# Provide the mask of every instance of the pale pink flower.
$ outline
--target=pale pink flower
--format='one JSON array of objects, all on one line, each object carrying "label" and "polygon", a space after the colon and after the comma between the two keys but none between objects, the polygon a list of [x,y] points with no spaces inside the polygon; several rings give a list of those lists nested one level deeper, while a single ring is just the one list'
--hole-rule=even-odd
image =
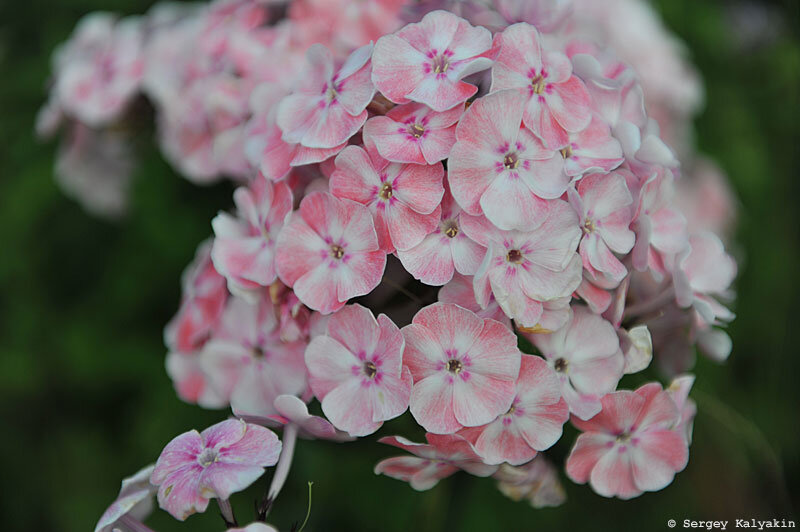
[{"label": "pale pink flower", "polygon": [[441,219],[437,227],[416,246],[405,251],[398,249],[396,253],[406,270],[425,284],[440,286],[449,282],[456,271],[464,275],[473,275],[481,263],[486,252],[486,248],[469,238],[461,229],[460,219],[467,216],[455,202],[447,187],[441,205]]},{"label": "pale pink flower", "polygon": [[422,308],[414,317],[411,324],[402,329],[406,342],[405,362],[414,378],[410,407],[412,415],[427,431],[441,434],[452,433],[466,426],[476,426],[488,423],[509,409],[514,399],[515,382],[518,376],[521,354],[517,348],[516,337],[505,325],[490,319],[482,319],[470,311],[453,304],[438,303]]},{"label": "pale pink flower", "polygon": [[679,412],[669,395],[656,383],[649,383],[634,391],[617,391],[602,397],[602,411],[588,421],[574,419],[573,423],[584,433],[579,436],[566,462],[566,473],[574,482],[582,484],[588,482],[597,493],[606,497],[633,498],[646,491],[658,491],[671,483],[676,472],[683,470],[688,460],[688,447],[683,435],[673,429],[679,418]]},{"label": "pale pink flower", "polygon": [[370,79],[370,57],[373,45],[369,44],[354,51],[338,71],[334,71],[334,59],[329,49],[320,44],[315,44],[307,51],[307,67],[300,75],[294,91],[280,102],[277,112],[277,124],[283,132],[282,139],[289,143],[297,143],[310,148],[334,148],[345,142],[363,126],[367,118],[366,107],[372,99],[375,90]]},{"label": "pale pink flower", "polygon": [[177,519],[183,521],[192,513],[205,511],[211,497],[226,501],[231,494],[245,489],[264,473],[264,468],[276,464],[281,450],[281,444],[276,435],[268,429],[239,420],[231,419],[216,424],[199,433],[193,430],[176,437],[166,445],[158,459],[149,481],[159,487],[158,496],[159,506]]},{"label": "pale pink flower", "polygon": [[476,100],[465,113],[456,129],[457,142],[452,149],[448,163],[448,178],[453,196],[462,208],[470,215],[484,214],[491,222],[502,229],[536,229],[547,217],[548,199],[558,198],[565,192],[571,179],[562,170],[564,162],[558,152],[545,148],[539,139],[521,125],[525,104],[525,96],[516,91],[507,90],[494,93]]},{"label": "pale pink flower", "polygon": [[269,417],[269,421],[276,422],[281,425],[286,426],[291,424],[297,427],[299,436],[308,439],[323,439],[337,441],[350,441],[354,439],[347,434],[338,430],[326,419],[319,416],[311,415],[305,402],[296,396],[292,395],[280,395],[275,399],[274,404],[277,414]]},{"label": "pale pink flower", "polygon": [[527,499],[533,508],[555,507],[564,503],[566,499],[566,493],[560,480],[558,470],[543,455],[539,454],[530,463],[520,466],[512,466],[504,463],[492,477],[498,481],[498,489],[506,496],[516,502]]},{"label": "pale pink flower", "polygon": [[676,201],[682,213],[686,216],[688,223],[687,229],[691,233],[710,231],[716,234],[726,242],[731,235],[737,218],[738,200],[726,174],[718,165],[708,158],[699,156],[692,163],[688,171],[682,170],[682,178],[676,182]]},{"label": "pale pink flower", "polygon": [[170,350],[186,353],[193,353],[201,348],[219,322],[228,297],[225,279],[216,270],[211,259],[212,241],[204,241],[198,248],[191,264],[187,266],[182,275],[182,298],[179,310],[166,327],[164,333],[165,343]]},{"label": "pale pink flower", "polygon": [[486,465],[469,442],[458,434],[442,435],[428,433],[426,436],[427,444],[416,443],[399,436],[383,437],[379,442],[404,449],[415,456],[401,456],[384,459],[375,466],[375,474],[383,474],[409,483],[412,488],[418,491],[424,491],[432,488],[441,480],[461,470],[480,477],[488,477],[497,471],[497,465]]},{"label": "pale pink flower", "polygon": [[506,315],[500,307],[492,295],[489,296],[489,301],[486,308],[482,308],[476,300],[473,285],[473,278],[470,276],[464,276],[456,272],[452,279],[439,290],[438,295],[438,301],[444,303],[453,303],[465,308],[473,312],[481,318],[489,318],[501,322],[510,329],[512,328],[510,319]]},{"label": "pale pink flower", "polygon": [[627,254],[633,247],[636,237],[629,227],[633,214],[631,206],[633,199],[627,187],[625,178],[617,173],[603,174],[595,173],[583,177],[574,188],[567,189],[570,203],[580,217],[579,222],[584,234],[579,247],[584,266],[593,276],[598,272],[608,275],[618,283],[627,275],[627,270],[614,253]]},{"label": "pale pink flower", "polygon": [[613,391],[623,374],[624,359],[614,327],[607,321],[581,306],[573,306],[573,317],[566,326],[550,334],[532,334],[526,336],[537,348],[555,371],[561,383],[562,394],[573,414],[581,419],[589,419],[600,411],[602,395]]},{"label": "pale pink flower", "polygon": [[466,76],[489,68],[497,51],[492,48],[491,33],[485,28],[471,26],[466,20],[445,11],[435,11],[428,14],[418,23],[408,25],[393,34],[381,37],[374,46],[372,79],[377,89],[390,100],[396,103],[417,102],[427,105],[437,112],[446,111],[464,102],[478,91],[477,87],[461,80]]},{"label": "pale pink flower", "polygon": [[563,425],[569,417],[569,409],[561,394],[561,385],[558,378],[546,362],[539,357],[531,355],[522,355],[520,371],[516,384],[516,395],[509,410],[487,425],[463,429],[458,433],[473,443],[476,451],[488,464],[498,464],[506,462],[512,465],[521,465],[533,459],[537,453],[550,447],[561,437]]},{"label": "pale pink flower", "polygon": [[501,48],[492,72],[492,92],[507,89],[515,89],[525,95],[527,102],[523,118],[524,125],[532,130],[550,149],[561,149],[569,143],[568,132],[576,133],[582,130],[589,124],[592,114],[591,98],[584,84],[572,71],[572,64],[569,58],[560,52],[543,49],[540,35],[535,27],[526,23],[519,23],[511,26],[495,36],[494,45]]},{"label": "pale pink flower", "polygon": [[153,506],[153,498],[158,488],[150,483],[150,477],[155,466],[151,464],[130,477],[124,479],[117,499],[108,507],[99,520],[93,532],[112,532],[118,528],[138,524],[151,513]]},{"label": "pale pink flower", "polygon": [[632,229],[636,232],[636,241],[631,254],[633,266],[639,271],[644,271],[650,268],[654,273],[662,275],[666,272],[664,257],[674,255],[685,249],[687,241],[686,220],[673,203],[674,193],[674,175],[669,169],[658,167],[646,177],[638,191],[629,185],[631,192],[638,196]]},{"label": "pale pink flower", "polygon": [[276,267],[281,280],[293,289],[298,298],[310,308],[328,314],[342,307],[348,299],[369,293],[379,284],[386,264],[386,253],[380,249],[372,216],[367,207],[346,199],[339,199],[327,193],[315,192],[305,197],[279,235],[277,244]]},{"label": "pale pink flower", "polygon": [[552,202],[547,219],[534,231],[500,231],[480,219],[472,218],[463,220],[463,227],[469,237],[487,247],[488,251],[474,278],[475,298],[484,309],[488,306],[492,295],[505,313],[522,327],[535,328],[542,321],[545,302],[569,297],[580,283],[582,267],[580,258],[576,251],[581,235],[576,215],[565,201],[556,200]]},{"label": "pale pink flower", "polygon": [[612,136],[608,124],[598,115],[594,115],[588,126],[576,133],[569,132],[567,144],[559,150],[563,159],[563,172],[572,178],[578,178],[582,175],[592,172],[609,172],[619,166],[624,160],[624,155],[619,141]]},{"label": "pale pink flower", "polygon": [[375,432],[385,421],[399,416],[407,409],[411,392],[412,378],[408,368],[403,366],[404,339],[398,327],[383,313],[376,320],[370,310],[359,305],[348,305],[332,315],[328,322],[326,334],[314,337],[305,352],[310,385],[316,397],[321,401],[323,411],[337,429],[346,431],[353,436],[364,436]]},{"label": "pale pink flower", "polygon": [[303,357],[306,341],[299,341],[288,343],[281,340],[274,306],[263,292],[254,303],[239,297],[231,297],[223,314],[219,328],[203,348],[199,356],[202,368],[216,392],[229,401],[237,413],[264,416],[275,414],[273,403],[276,397],[283,394],[302,395],[306,388],[306,371]]},{"label": "pale pink flower", "polygon": [[172,382],[177,395],[182,400],[191,404],[196,404],[204,408],[214,409],[227,407],[229,401],[219,393],[211,386],[207,375],[202,368],[198,352],[187,353],[176,351],[170,351],[166,357],[165,363],[166,371]]},{"label": "pale pink flower", "polygon": [[330,189],[333,196],[355,201],[369,207],[374,217],[379,242],[382,248],[388,251],[396,249],[407,250],[419,244],[427,234],[435,230],[440,220],[440,203],[444,194],[443,181],[444,171],[441,164],[428,165],[389,163],[379,158],[375,159],[359,146],[348,146],[336,158],[336,168],[330,179]]},{"label": "pale pink flower", "polygon": [[249,187],[239,187],[233,195],[237,210],[237,217],[221,212],[212,221],[215,237],[212,252],[212,258],[217,269],[228,281],[230,292],[245,296],[273,283],[277,278],[274,264],[275,244],[279,232],[288,213],[292,211],[293,199],[291,191],[285,183],[273,183],[260,174],[250,182]]},{"label": "pale pink flower", "polygon": [[572,11],[572,0],[493,0],[493,6],[508,23],[526,22],[534,26],[541,32],[546,33],[554,31],[564,23]]},{"label": "pale pink flower", "polygon": [[311,322],[311,312],[297,297],[292,290],[287,288],[281,283],[277,282],[270,286],[270,296],[278,311],[278,315],[280,335],[281,340],[285,342],[293,342],[305,338],[309,336]]},{"label": "pale pink flower", "polygon": [[697,412],[697,408],[696,403],[688,397],[695,380],[695,376],[690,374],[684,374],[674,378],[665,390],[669,394],[679,411],[679,419],[675,425],[674,430],[683,435],[687,444],[691,444],[692,438],[694,418]]},{"label": "pale pink flower", "polygon": [[71,40],[56,52],[55,63],[57,73],[54,89],[60,103],[66,112],[89,126],[100,126],[118,118],[139,90],[144,70],[142,21],[134,18],[117,21],[113,15],[106,13],[95,13],[86,16],[79,23]]},{"label": "pale pink flower", "polygon": [[416,103],[410,103],[392,108],[385,116],[376,116],[368,120],[364,127],[363,134],[366,143],[374,144],[379,154],[388,161],[422,164],[434,164],[448,157],[451,149],[456,141],[455,132],[456,124],[463,113],[463,108],[458,106],[441,113],[435,112],[425,105]]}]

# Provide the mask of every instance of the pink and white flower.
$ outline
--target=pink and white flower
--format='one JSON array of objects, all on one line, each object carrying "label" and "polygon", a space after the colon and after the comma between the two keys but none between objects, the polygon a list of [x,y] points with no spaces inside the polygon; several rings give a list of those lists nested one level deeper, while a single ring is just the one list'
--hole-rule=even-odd
[{"label": "pink and white flower", "polygon": [[500,231],[484,221],[475,218],[464,220],[463,227],[468,236],[489,249],[474,279],[475,298],[482,308],[488,307],[492,295],[505,313],[522,327],[535,328],[543,319],[544,303],[569,297],[581,282],[581,260],[576,251],[581,235],[576,215],[566,202],[557,200],[552,202],[546,219],[534,231]]},{"label": "pink and white flower", "polygon": [[426,436],[427,444],[416,443],[399,436],[383,437],[379,442],[404,449],[415,456],[401,456],[384,459],[375,466],[375,474],[384,474],[393,478],[408,482],[416,491],[424,491],[432,488],[442,479],[462,470],[479,477],[488,477],[497,471],[497,466],[485,464],[469,442],[458,434],[442,435],[428,433]]},{"label": "pink and white flower", "polygon": [[473,443],[477,453],[489,464],[498,464],[506,462],[512,465],[521,465],[533,459],[537,453],[550,447],[561,437],[563,425],[569,417],[569,409],[561,394],[561,385],[558,378],[545,361],[534,355],[522,355],[520,373],[516,383],[516,395],[509,410],[487,425],[464,429],[458,433]]},{"label": "pink and white flower", "polygon": [[574,306],[572,318],[566,326],[550,334],[532,334],[527,336],[542,354],[558,376],[561,383],[562,394],[568,405],[571,412],[580,419],[589,419],[600,411],[602,396],[614,390],[623,374],[624,359],[614,327],[607,321],[581,306]]},{"label": "pink and white flower", "polygon": [[454,303],[473,312],[481,318],[489,318],[501,322],[510,329],[512,328],[510,320],[500,307],[492,295],[489,296],[489,301],[486,308],[482,308],[476,300],[473,285],[473,280],[471,276],[464,276],[458,273],[454,273],[453,278],[439,290],[438,297],[438,301],[444,303]]},{"label": "pink and white flower", "polygon": [[276,397],[283,394],[302,395],[306,389],[306,370],[302,355],[306,345],[304,340],[289,343],[281,341],[275,308],[263,292],[255,302],[238,297],[232,297],[227,304],[219,329],[205,345],[200,354],[201,367],[215,391],[230,402],[237,414],[267,416],[275,413],[273,403]]},{"label": "pink and white flower", "polygon": [[559,473],[555,466],[539,453],[530,463],[520,466],[512,466],[504,463],[492,477],[498,481],[498,489],[506,496],[515,501],[527,499],[533,508],[555,507],[564,503],[566,499],[566,494],[559,477]]},{"label": "pink and white flower", "polygon": [[563,159],[563,172],[572,178],[578,179],[583,175],[592,172],[609,172],[618,167],[624,160],[624,156],[620,142],[612,136],[609,126],[598,115],[594,115],[588,126],[576,133],[569,133],[566,145],[559,150]]},{"label": "pink and white flower", "polygon": [[406,250],[418,245],[425,236],[436,228],[440,218],[440,204],[444,191],[442,182],[444,174],[442,164],[426,165],[390,163],[381,159],[373,159],[362,147],[348,146],[335,158],[336,168],[330,179],[330,189],[333,196],[355,201],[369,207],[374,217],[379,241],[382,247],[388,251],[395,249]]},{"label": "pink and white flower", "polygon": [[328,322],[326,334],[314,337],[306,350],[305,357],[311,388],[321,402],[323,411],[336,427],[354,436],[364,436],[375,432],[385,421],[399,416],[407,409],[411,392],[412,378],[408,368],[403,365],[404,339],[398,327],[386,316],[381,313],[376,320],[370,310],[359,305],[348,305],[332,315]]},{"label": "pink and white flower", "polygon": [[338,430],[325,418],[310,414],[306,403],[295,395],[280,395],[275,399],[274,404],[275,409],[278,413],[268,418],[269,421],[276,422],[283,426],[294,425],[297,429],[299,437],[310,439],[323,439],[335,441],[350,441],[354,439],[345,433]]},{"label": "pink and white flower", "polygon": [[501,49],[492,71],[492,92],[507,89],[519,90],[527,99],[523,120],[526,127],[530,129],[551,149],[559,149],[569,144],[568,132],[576,133],[582,130],[589,124],[592,114],[592,101],[584,83],[573,73],[571,60],[563,53],[543,49],[541,37],[535,27],[526,23],[519,23],[510,26],[494,37],[494,45]]},{"label": "pink and white flower", "polygon": [[345,142],[361,128],[367,119],[366,107],[373,98],[375,90],[370,78],[371,72],[370,57],[372,53],[372,43],[362,47],[352,53],[338,71],[334,71],[334,58],[329,49],[319,43],[310,47],[307,53],[307,67],[299,76],[297,85],[292,93],[280,102],[277,112],[277,124],[283,132],[283,140],[289,143],[297,143],[310,148],[334,148]]},{"label": "pink and white flower", "polygon": [[230,292],[245,296],[273,283],[277,278],[274,263],[276,239],[287,215],[292,211],[293,203],[292,193],[286,183],[272,183],[260,174],[246,187],[238,188],[233,195],[237,210],[237,218],[225,213],[220,213],[212,220],[215,236],[212,252],[212,258],[218,271],[227,278]]},{"label": "pink and white flower", "polygon": [[463,113],[463,108],[458,106],[441,113],[435,112],[425,105],[416,103],[410,103],[392,108],[385,116],[376,116],[368,120],[363,129],[365,143],[373,143],[380,156],[390,161],[421,164],[434,164],[447,158],[456,140],[455,134],[456,124]]},{"label": "pink and white flower", "polygon": [[546,148],[537,137],[521,126],[526,97],[514,90],[497,92],[476,100],[465,113],[456,129],[457,143],[453,146],[448,163],[448,179],[453,196],[461,207],[470,215],[484,214],[495,225],[502,229],[532,230],[541,225],[546,218],[549,204],[546,200],[558,198],[565,192],[571,179],[562,170],[564,162],[557,152]]},{"label": "pink and white flower", "polygon": [[673,429],[680,416],[677,407],[668,394],[656,383],[649,383],[634,391],[618,391],[602,397],[602,411],[588,421],[572,420],[583,433],[578,438],[566,464],[567,475],[574,481],[581,484],[589,482],[594,491],[603,496],[629,499],[648,491],[658,491],[671,483],[676,472],[683,470],[688,460],[688,447],[683,435]]},{"label": "pink and white flower", "polygon": [[281,450],[281,444],[276,435],[266,428],[246,423],[240,420],[226,420],[210,427],[199,434],[195,429],[180,435],[167,444],[158,459],[150,479],[151,483],[158,486],[158,499],[160,507],[182,522],[192,513],[205,511],[211,497],[226,501],[231,494],[245,489],[264,473],[264,468],[276,464]]},{"label": "pink and white flower", "polygon": [[328,193],[315,192],[306,196],[279,235],[277,244],[276,269],[282,281],[293,289],[298,298],[309,307],[326,315],[342,307],[348,299],[369,293],[379,284],[386,264],[386,253],[380,249],[373,219],[368,209],[359,203],[345,199],[338,199]]},{"label": "pink and white flower", "polygon": [[584,234],[578,249],[585,267],[591,275],[606,274],[618,283],[627,275],[627,269],[613,253],[626,254],[634,247],[635,235],[629,228],[633,214],[631,207],[633,199],[627,187],[625,178],[617,173],[603,174],[595,173],[583,177],[574,188],[567,189],[570,203],[580,217],[579,223]]},{"label": "pink and white flower", "polygon": [[150,483],[150,478],[155,466],[151,464],[130,477],[124,479],[117,499],[108,507],[99,520],[93,532],[112,532],[120,526],[124,527],[140,525],[142,520],[151,513],[153,506],[153,499],[157,488]]},{"label": "pink and white flower", "polygon": [[481,263],[486,252],[486,248],[469,238],[461,229],[460,218],[469,216],[461,210],[446,187],[445,193],[441,205],[441,219],[437,227],[422,240],[419,244],[408,250],[397,250],[397,255],[406,270],[423,283],[436,286],[444,285],[452,279],[455,272],[465,275],[473,275]]},{"label": "pink and white flower", "polygon": [[414,317],[411,324],[401,329],[406,342],[405,362],[415,379],[409,404],[412,415],[427,431],[440,434],[452,433],[466,426],[479,426],[490,422],[510,408],[515,395],[515,382],[518,376],[521,354],[517,348],[516,336],[504,325],[491,319],[482,319],[470,311],[453,304],[438,303],[422,308]]},{"label": "pink and white flower", "polygon": [[471,26],[466,20],[444,11],[435,11],[427,14],[419,23],[410,24],[393,34],[384,36],[377,41],[373,55],[373,66],[372,79],[377,89],[390,100],[396,103],[416,102],[424,104],[438,112],[446,111],[464,102],[478,91],[477,87],[461,80],[467,76],[491,67],[496,50],[492,48],[491,33],[485,28]]}]

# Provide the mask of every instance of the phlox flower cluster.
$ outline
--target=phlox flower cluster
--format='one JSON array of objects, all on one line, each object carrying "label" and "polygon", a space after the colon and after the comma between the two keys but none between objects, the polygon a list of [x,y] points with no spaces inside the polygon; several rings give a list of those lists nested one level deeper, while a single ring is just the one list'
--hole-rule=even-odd
[{"label": "phlox flower cluster", "polygon": [[[545,455],[553,445],[573,446],[564,466],[568,478],[604,496],[627,499],[666,487],[687,464],[695,406],[689,397],[694,350],[722,362],[733,348],[723,327],[735,317],[729,308],[737,262],[724,250],[733,204],[721,178],[691,185],[709,164],[693,154],[682,136],[700,97],[697,77],[651,11],[640,1],[521,0],[413,2],[398,0],[274,1],[216,0],[204,6],[161,5],[136,20],[96,14],[84,20],[56,57],[51,97],[39,118],[40,132],[86,128],[101,139],[147,109],[154,113],[162,151],[183,176],[200,185],[228,177],[236,189],[210,225],[213,231],[185,272],[180,310],[166,328],[167,370],[181,399],[208,408],[229,408],[232,417],[199,433],[191,430],[168,443],[149,476],[160,506],[181,521],[216,498],[230,527],[236,523],[227,500],[276,464],[267,500],[273,502],[287,477],[297,437],[345,442],[372,435],[400,415],[425,429],[424,444],[396,435],[378,439],[407,453],[378,462],[374,471],[425,490],[458,471],[495,479],[504,495],[540,507],[564,502],[557,466]],[[127,486],[97,526],[133,519],[139,500]],[[640,23],[657,28],[650,34],[635,32],[642,45],[626,50],[627,35]],[[630,391],[625,375],[641,372],[652,382]],[[561,438],[567,421],[582,433],[573,443]],[[712,213],[697,207],[707,195],[716,207]],[[270,530],[257,523],[237,530]]]}]

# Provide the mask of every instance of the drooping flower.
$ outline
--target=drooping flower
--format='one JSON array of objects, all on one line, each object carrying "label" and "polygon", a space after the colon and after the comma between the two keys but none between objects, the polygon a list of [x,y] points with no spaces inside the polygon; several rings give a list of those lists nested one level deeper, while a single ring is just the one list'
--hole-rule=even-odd
[{"label": "drooping flower", "polygon": [[562,299],[570,296],[580,283],[582,267],[580,258],[576,251],[581,235],[576,215],[566,202],[558,200],[552,202],[546,220],[534,231],[500,231],[478,218],[465,219],[462,224],[467,235],[488,248],[486,256],[474,278],[475,299],[484,309],[489,305],[492,295],[506,314],[521,326],[527,328],[536,328],[542,320],[545,302]]},{"label": "drooping flower", "polygon": [[314,192],[305,197],[279,235],[277,244],[276,269],[282,281],[293,289],[298,298],[309,307],[326,315],[342,307],[348,299],[369,293],[379,284],[386,264],[386,253],[380,249],[372,216],[367,208],[351,200],[334,198],[330,193]]},{"label": "drooping flower", "polygon": [[334,58],[329,49],[320,43],[310,47],[307,53],[307,67],[299,76],[297,85],[292,93],[280,102],[277,113],[277,124],[283,132],[282,139],[289,143],[297,143],[310,148],[334,148],[345,142],[363,126],[367,118],[366,108],[373,97],[375,89],[370,78],[371,72],[370,57],[372,53],[372,44],[365,45],[352,53],[338,71],[334,71]]},{"label": "drooping flower", "polygon": [[292,209],[293,198],[289,187],[284,183],[272,183],[260,174],[248,186],[237,189],[234,194],[234,199],[237,209],[237,218],[225,213],[220,213],[212,220],[215,236],[212,252],[215,267],[228,281],[228,285],[231,292],[247,297],[262,288],[274,283],[277,277],[274,264],[275,244],[277,237],[287,215]]},{"label": "drooping flower", "polygon": [[377,42],[374,49],[372,79],[377,89],[390,100],[396,103],[416,102],[424,104],[438,112],[446,111],[464,102],[478,91],[477,87],[461,80],[466,76],[489,68],[497,51],[492,48],[491,33],[485,28],[472,26],[465,20],[445,11],[434,11],[426,15],[419,23],[409,24],[395,33],[381,37]]},{"label": "drooping flower", "polygon": [[455,134],[456,124],[463,113],[463,108],[458,106],[441,113],[435,112],[425,105],[414,102],[392,108],[385,116],[376,116],[368,120],[364,127],[363,134],[366,143],[373,143],[381,157],[390,161],[421,164],[434,164],[447,158],[456,140]]},{"label": "drooping flower", "polygon": [[117,499],[108,507],[99,520],[93,532],[112,532],[119,527],[130,526],[130,524],[137,525],[152,511],[153,499],[157,488],[149,482],[155,465],[151,464],[130,477],[124,479]]},{"label": "drooping flower", "polygon": [[506,496],[515,501],[527,499],[533,508],[555,507],[564,503],[566,499],[566,494],[559,478],[558,470],[541,453],[529,463],[521,466],[512,466],[504,463],[492,477],[498,481],[498,489]]},{"label": "drooping flower", "polygon": [[688,447],[683,435],[673,429],[679,418],[678,409],[668,394],[656,383],[649,383],[634,391],[617,391],[602,397],[602,411],[588,421],[572,420],[583,433],[578,438],[566,464],[567,475],[574,481],[582,484],[588,482],[597,493],[606,497],[633,498],[646,491],[658,491],[671,483],[676,472],[683,470],[688,460]]},{"label": "drooping flower", "polygon": [[561,149],[569,143],[568,132],[576,133],[584,129],[590,122],[592,111],[590,96],[584,84],[572,71],[572,64],[569,58],[560,52],[543,49],[540,35],[535,27],[526,23],[514,24],[495,36],[494,44],[501,48],[492,72],[492,92],[507,89],[516,89],[526,96],[527,102],[523,118],[524,124],[540,138],[551,149]]},{"label": "drooping flower", "polygon": [[309,439],[324,439],[336,441],[349,441],[355,439],[338,430],[325,418],[310,414],[306,403],[297,396],[289,395],[279,395],[274,402],[274,406],[278,414],[270,417],[269,419],[284,426],[292,424],[298,428],[298,436]]},{"label": "drooping flower", "polygon": [[569,406],[571,412],[580,419],[589,419],[600,411],[602,396],[614,390],[623,373],[624,359],[616,332],[611,324],[582,306],[574,306],[572,319],[566,326],[550,334],[532,334],[527,336],[543,355],[560,379],[563,396]]},{"label": "drooping flower", "polygon": [[374,160],[362,147],[348,146],[336,158],[336,168],[330,179],[330,189],[333,196],[355,201],[369,207],[375,219],[375,225],[381,246],[388,251],[395,249],[406,250],[418,245],[425,236],[435,229],[440,219],[440,204],[444,191],[442,182],[444,173],[442,165],[438,162],[432,165],[388,163],[382,159]]},{"label": "drooping flower", "polygon": [[566,190],[571,179],[562,171],[564,163],[558,152],[546,149],[538,138],[521,126],[526,98],[515,90],[497,92],[476,100],[465,113],[456,129],[457,140],[448,159],[448,178],[452,193],[457,202],[470,215],[484,214],[492,223],[502,229],[532,230],[542,224],[548,212],[548,199],[559,198]]},{"label": "drooping flower", "polygon": [[327,326],[326,334],[314,337],[306,350],[305,358],[308,369],[311,388],[322,404],[323,411],[335,427],[348,432],[353,436],[364,436],[375,432],[385,421],[399,416],[407,409],[411,392],[412,380],[411,373],[403,364],[405,341],[397,326],[386,316],[381,313],[376,320],[370,310],[359,305],[348,305],[332,315]]},{"label": "drooping flower", "polygon": [[200,353],[200,363],[212,387],[231,404],[237,413],[266,416],[275,414],[273,403],[276,397],[283,394],[302,395],[306,388],[306,371],[303,359],[305,341],[281,342],[275,308],[263,291],[255,302],[238,297],[231,297],[223,314],[219,328]]},{"label": "drooping flower", "polygon": [[579,223],[584,233],[579,248],[584,267],[593,275],[599,273],[609,275],[614,281],[619,282],[626,276],[627,270],[614,253],[627,254],[634,247],[635,235],[629,228],[633,214],[631,206],[633,199],[627,187],[625,178],[617,173],[603,174],[595,173],[583,177],[574,188],[567,189],[570,203],[580,217]]},{"label": "drooping flower", "polygon": [[183,521],[192,513],[205,511],[211,498],[228,499],[231,494],[245,489],[264,473],[264,468],[276,464],[282,447],[275,434],[268,429],[233,419],[221,422],[206,429],[201,433],[193,430],[180,435],[167,444],[156,462],[150,481],[159,488],[158,493],[159,505],[177,519]]},{"label": "drooping flower", "polygon": [[437,227],[417,245],[407,250],[397,250],[397,255],[406,270],[423,283],[436,286],[444,285],[452,279],[455,272],[465,275],[473,275],[477,270],[486,252],[486,248],[471,239],[461,230],[460,219],[467,216],[453,199],[449,191],[449,187],[445,186],[445,193],[441,205],[441,219]]},{"label": "drooping flower", "polygon": [[558,378],[543,359],[532,355],[522,355],[520,373],[516,383],[516,395],[509,410],[487,425],[463,429],[459,433],[473,444],[477,453],[489,464],[498,464],[506,462],[512,465],[520,465],[528,462],[536,456],[537,452],[549,448],[561,437],[563,425],[569,417],[569,408],[561,396],[561,386]]},{"label": "drooping flower", "polygon": [[411,414],[427,431],[440,434],[452,433],[466,426],[479,426],[490,422],[510,408],[514,398],[515,382],[518,376],[521,354],[517,348],[516,337],[505,325],[493,320],[480,318],[472,312],[453,304],[438,303],[422,308],[414,317],[411,324],[402,329],[406,344],[404,363],[408,366],[414,379],[410,405]]},{"label": "drooping flower", "polygon": [[488,477],[497,471],[497,466],[485,464],[469,442],[458,434],[442,435],[428,433],[426,436],[427,444],[416,443],[399,436],[383,437],[378,442],[404,449],[415,456],[401,456],[384,459],[375,466],[375,473],[389,476],[409,483],[412,488],[418,491],[424,491],[432,488],[442,479],[462,470],[479,477]]}]

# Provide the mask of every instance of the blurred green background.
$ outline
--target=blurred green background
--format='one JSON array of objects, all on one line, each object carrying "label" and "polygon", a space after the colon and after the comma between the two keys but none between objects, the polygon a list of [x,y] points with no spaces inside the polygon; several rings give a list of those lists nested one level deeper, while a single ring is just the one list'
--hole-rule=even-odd
[{"label": "blurred green background", "polygon": [[[90,216],[57,189],[52,174],[56,143],[37,143],[32,132],[35,113],[44,100],[50,52],[68,36],[81,14],[100,9],[143,14],[150,0],[29,0],[21,2],[0,1],[0,380],[2,487],[0,518],[3,531],[88,531],[115,496],[121,479],[154,460],[168,439],[193,427],[202,428],[225,416],[180,403],[165,372],[162,328],[178,307],[180,274],[200,241],[209,235],[212,215],[230,205],[230,184],[201,189],[176,176],[149,140],[141,152],[129,217],[114,224]],[[667,519],[797,518],[800,496],[800,363],[797,330],[800,193],[798,181],[800,71],[799,8],[796,0],[761,2],[776,15],[763,32],[748,36],[733,20],[730,10],[741,3],[705,0],[661,0],[655,3],[669,25],[685,42],[706,81],[707,105],[696,124],[698,147],[717,160],[730,176],[741,203],[737,253],[741,261],[736,320],[730,328],[735,350],[729,362],[721,366],[700,358],[694,395],[699,405],[690,464],[666,490],[627,502],[602,499],[585,486],[566,484],[569,501],[562,508],[539,510],[505,499],[490,480],[459,475],[420,495],[401,482],[372,474],[373,464],[395,451],[374,443],[375,437],[347,445],[300,441],[291,477],[269,519],[283,531],[305,516],[308,481],[314,480],[314,501],[308,530],[427,531],[606,529],[665,530]],[[213,531],[224,528],[213,505],[212,510],[181,525],[158,511],[149,522],[157,530]],[[250,520],[252,503],[268,483],[269,474],[233,501],[242,522]],[[551,455],[563,458],[576,436],[570,430]],[[401,420],[387,424],[381,435],[409,429]]]}]

